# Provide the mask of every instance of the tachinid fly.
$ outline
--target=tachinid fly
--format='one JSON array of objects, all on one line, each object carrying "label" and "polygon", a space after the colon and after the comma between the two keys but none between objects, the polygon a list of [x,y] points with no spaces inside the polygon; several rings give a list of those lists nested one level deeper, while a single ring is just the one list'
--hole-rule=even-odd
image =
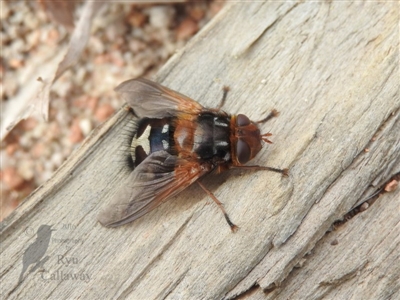
[{"label": "tachinid fly", "polygon": [[159,84],[142,78],[125,81],[115,89],[123,98],[139,119],[136,135],[132,143],[132,156],[135,168],[129,175],[127,184],[117,193],[110,206],[101,213],[98,218],[100,223],[108,227],[116,227],[135,220],[149,212],[166,200],[176,195],[195,182],[213,199],[223,212],[226,220],[233,232],[239,227],[232,223],[221,203],[199,180],[203,176],[212,172],[218,173],[233,168],[239,168],[255,170],[269,170],[287,175],[288,170],[261,166],[244,166],[247,162],[254,158],[261,149],[263,142],[271,143],[268,139],[271,133],[261,134],[257,123],[262,123],[267,121],[278,114],[274,109],[266,118],[258,122],[254,122],[242,114],[232,116],[220,110],[225,100],[229,89],[225,87],[223,97],[220,106],[216,109],[208,109],[203,107],[195,101],[177,92],[171,90]]}]

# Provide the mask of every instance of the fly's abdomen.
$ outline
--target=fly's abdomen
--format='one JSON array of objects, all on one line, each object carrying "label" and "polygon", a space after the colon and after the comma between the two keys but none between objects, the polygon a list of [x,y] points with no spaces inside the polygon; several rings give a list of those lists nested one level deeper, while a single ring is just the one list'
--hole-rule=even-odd
[{"label": "fly's abdomen", "polygon": [[163,119],[144,119],[140,121],[137,132],[136,137],[133,139],[131,147],[132,149],[132,158],[136,167],[138,165],[149,155],[157,151],[165,150],[170,153],[172,149],[173,139],[171,139],[173,133],[171,125],[171,118],[165,118]]}]

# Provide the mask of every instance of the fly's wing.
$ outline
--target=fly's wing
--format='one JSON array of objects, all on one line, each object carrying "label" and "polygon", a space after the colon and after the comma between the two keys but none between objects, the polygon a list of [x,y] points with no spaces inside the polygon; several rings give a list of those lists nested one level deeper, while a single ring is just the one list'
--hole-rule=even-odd
[{"label": "fly's wing", "polygon": [[186,113],[197,114],[203,110],[203,107],[198,103],[190,98],[152,81],[142,78],[128,80],[122,83],[117,87],[115,89],[134,111],[139,118],[157,118],[172,117],[182,112]]},{"label": "fly's wing", "polygon": [[171,155],[165,151],[158,151],[153,153],[134,169],[127,179],[126,185],[117,193],[110,206],[99,214],[98,219],[101,224],[107,227],[116,227],[130,222],[146,214],[158,206],[164,201],[180,192],[193,183],[199,178],[205,174],[211,172],[211,167],[201,165],[197,162],[183,159]]}]

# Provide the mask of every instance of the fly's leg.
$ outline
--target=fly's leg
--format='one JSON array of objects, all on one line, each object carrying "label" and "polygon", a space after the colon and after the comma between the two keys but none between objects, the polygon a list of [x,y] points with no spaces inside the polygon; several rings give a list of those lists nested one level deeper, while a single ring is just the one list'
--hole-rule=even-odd
[{"label": "fly's leg", "polygon": [[271,119],[278,116],[279,114],[279,112],[275,109],[273,109],[265,118],[261,120],[256,122],[257,123],[265,123]]},{"label": "fly's leg", "polygon": [[214,200],[214,201],[222,211],[226,220],[232,231],[232,232],[236,232],[238,230],[238,226],[233,223],[232,222],[229,217],[223,206],[223,204],[217,199],[213,193],[206,188],[203,184],[198,181],[197,180],[198,185],[206,192],[208,196]]},{"label": "fly's leg", "polygon": [[220,110],[222,108],[226,101],[227,95],[230,89],[228,86],[224,86],[223,89],[223,95],[220,103],[217,107],[216,110]]},{"label": "fly's leg", "polygon": [[255,170],[265,170],[274,172],[279,173],[286,177],[289,175],[289,169],[285,168],[286,169],[280,169],[271,167],[255,165],[253,166],[232,166],[231,169],[236,169]]}]

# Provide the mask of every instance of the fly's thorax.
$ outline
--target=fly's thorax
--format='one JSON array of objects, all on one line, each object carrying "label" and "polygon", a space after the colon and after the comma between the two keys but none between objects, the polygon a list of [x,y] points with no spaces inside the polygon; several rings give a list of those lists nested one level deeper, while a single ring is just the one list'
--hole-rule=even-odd
[{"label": "fly's thorax", "polygon": [[202,161],[230,161],[230,117],[223,115],[210,112],[206,112],[195,116],[191,119],[187,118],[177,119],[175,128],[174,137],[175,146],[178,153],[183,152]]}]

